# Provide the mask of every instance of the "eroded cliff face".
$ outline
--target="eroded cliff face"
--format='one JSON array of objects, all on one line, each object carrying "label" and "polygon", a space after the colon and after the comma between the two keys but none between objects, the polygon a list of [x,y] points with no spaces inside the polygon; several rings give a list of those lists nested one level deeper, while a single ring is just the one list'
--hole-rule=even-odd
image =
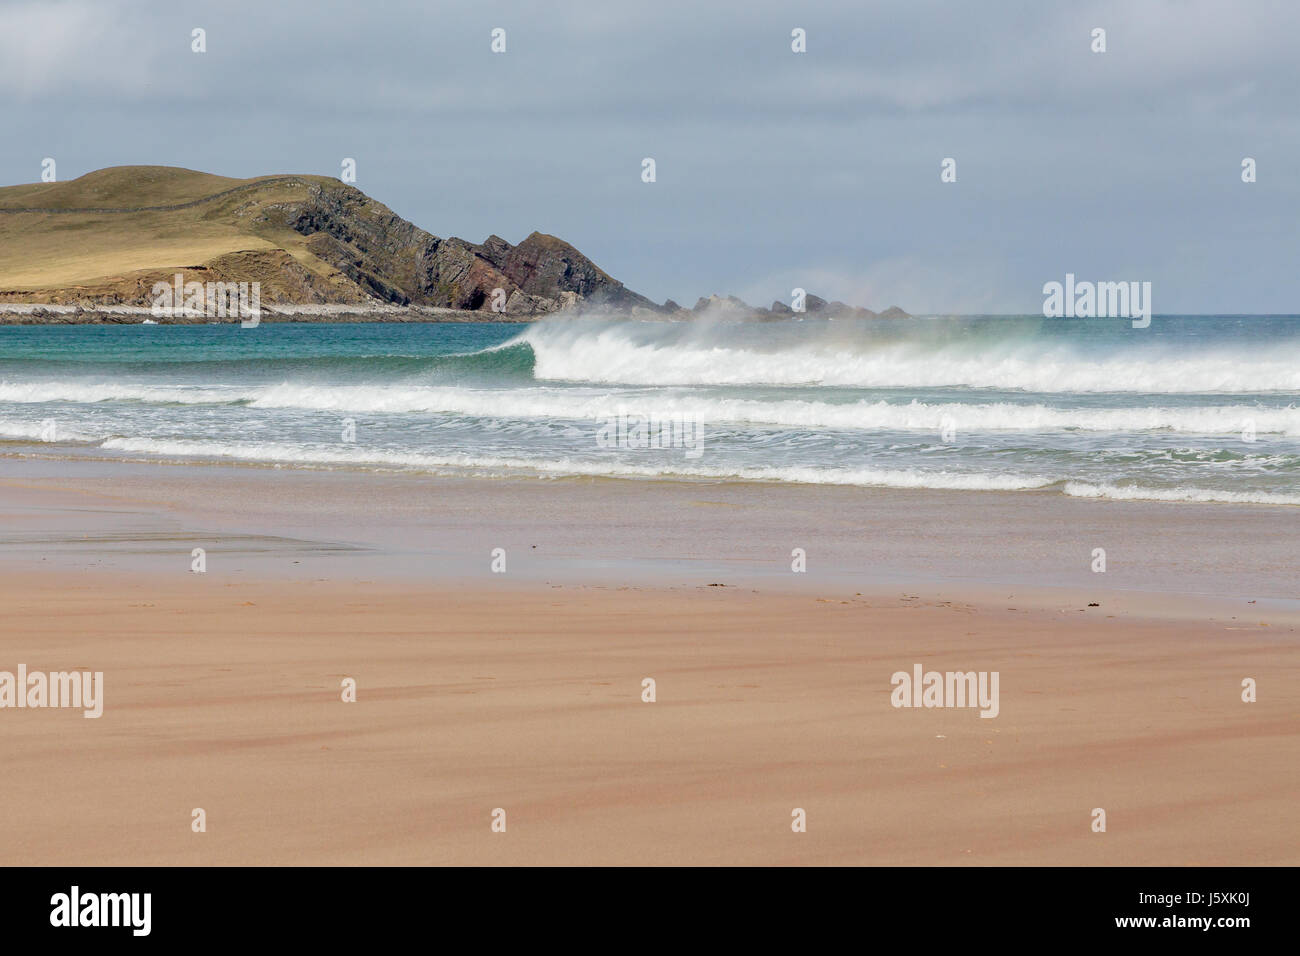
[{"label": "eroded cliff face", "polygon": [[495,235],[473,249],[476,254],[488,260],[525,294],[543,298],[552,298],[569,292],[587,305],[627,309],[638,307],[654,309],[661,308],[648,299],[626,288],[623,284],[606,273],[570,244],[556,237],[534,231],[516,247]]},{"label": "eroded cliff face", "polygon": [[659,308],[651,301],[627,289],[567,242],[535,231],[516,247],[495,234],[479,245],[455,237],[442,239],[413,225],[352,187],[318,185],[309,188],[301,201],[276,204],[261,210],[257,218],[267,226],[288,228],[305,237],[311,253],[340,272],[366,294],[388,303],[438,306],[465,310],[492,310],[495,295],[507,314],[536,315],[582,306]]}]

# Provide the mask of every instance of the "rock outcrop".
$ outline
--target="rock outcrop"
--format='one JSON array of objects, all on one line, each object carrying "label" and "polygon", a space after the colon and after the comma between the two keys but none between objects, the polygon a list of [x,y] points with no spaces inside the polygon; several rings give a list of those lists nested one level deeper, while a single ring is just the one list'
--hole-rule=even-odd
[{"label": "rock outcrop", "polygon": [[840,301],[829,301],[808,292],[805,296],[804,311],[796,313],[790,304],[775,299],[770,308],[752,307],[737,297],[713,295],[699,298],[691,310],[683,309],[670,299],[665,305],[664,311],[682,316],[705,313],[734,317],[751,317],[768,320],[806,315],[822,318],[886,319],[911,318],[909,314],[894,305],[880,314],[865,308],[852,306]]},{"label": "rock outcrop", "polygon": [[491,236],[481,245],[472,247],[473,252],[489,262],[522,292],[539,300],[559,299],[565,293],[570,293],[573,299],[588,307],[605,307],[623,310],[637,308],[660,309],[654,302],[630,290],[602,270],[569,243],[550,235],[534,231],[516,247],[497,236]]},{"label": "rock outcrop", "polygon": [[570,244],[553,236],[534,231],[517,246],[494,234],[479,245],[455,237],[443,239],[421,230],[354,188],[312,184],[302,202],[278,205],[261,213],[266,223],[286,227],[306,236],[309,249],[380,301],[403,305],[426,305],[465,310],[488,310],[526,316],[578,308],[659,309],[652,301],[627,289]]}]

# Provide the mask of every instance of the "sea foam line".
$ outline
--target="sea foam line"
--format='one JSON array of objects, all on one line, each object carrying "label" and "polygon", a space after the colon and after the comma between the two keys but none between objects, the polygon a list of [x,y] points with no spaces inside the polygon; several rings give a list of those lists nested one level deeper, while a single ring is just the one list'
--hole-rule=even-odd
[{"label": "sea foam line", "polygon": [[430,470],[451,469],[527,471],[549,476],[596,477],[697,478],[907,488],[990,490],[1026,490],[1043,487],[1052,482],[1044,476],[835,468],[783,467],[708,468],[683,461],[663,460],[654,465],[638,465],[620,461],[587,461],[572,459],[535,459],[457,454],[433,455],[372,449],[347,449],[279,443],[252,443],[166,440],[143,438],[115,438],[102,442],[103,449],[178,457],[192,456],[225,458],[268,463],[396,467]]},{"label": "sea foam line", "polygon": [[[651,467],[616,461],[541,460],[457,454],[437,456],[412,453],[290,445],[282,443],[230,443],[144,439],[112,439],[102,443],[105,449],[178,457],[199,456],[271,463],[412,468],[438,474],[459,474],[465,472],[525,472],[551,477],[672,478],[728,480],[928,490],[1028,491],[1050,488],[1059,482],[1045,476],[836,468],[770,467],[709,468],[676,461],[663,461]],[[1287,505],[1300,505],[1300,496],[1251,491],[1224,491],[1209,489],[1102,485],[1066,481],[1061,490],[1069,496],[1152,501]]]},{"label": "sea foam line", "polygon": [[1172,488],[1154,488],[1139,486],[1120,486],[1112,484],[1093,484],[1078,482],[1067,482],[1063,488],[1064,494],[1075,497],[1149,501],[1292,505],[1300,505],[1300,495],[1289,495],[1256,491],[1237,491],[1178,487]]},{"label": "sea foam line", "polygon": [[191,405],[245,404],[253,408],[385,414],[436,413],[486,418],[598,420],[632,410],[688,418],[696,421],[819,428],[937,431],[949,427],[962,431],[1042,431],[1075,430],[1101,432],[1171,431],[1192,434],[1237,435],[1248,429],[1253,433],[1300,436],[1300,407],[1237,404],[1217,406],[1106,408],[1062,408],[1042,403],[944,403],[869,401],[837,403],[789,399],[775,401],[671,394],[649,391],[631,393],[554,388],[490,389],[411,385],[313,385],[288,383],[248,387],[220,386],[197,387],[120,384],[0,383],[0,402],[95,404],[114,401]]}]

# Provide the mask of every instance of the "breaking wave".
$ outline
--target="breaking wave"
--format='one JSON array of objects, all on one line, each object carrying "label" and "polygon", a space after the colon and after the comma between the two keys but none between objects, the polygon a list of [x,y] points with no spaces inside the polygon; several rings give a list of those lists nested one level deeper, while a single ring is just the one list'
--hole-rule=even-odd
[{"label": "breaking wave", "polygon": [[1157,336],[1084,335],[1085,325],[1074,336],[1046,335],[1042,323],[1021,321],[990,328],[916,322],[902,333],[892,324],[878,331],[859,323],[808,323],[797,337],[720,325],[575,321],[537,323],[515,341],[529,344],[535,357],[534,374],[540,380],[640,385],[811,385],[869,388],[925,388],[958,387],[1057,393],[1139,392],[1153,394],[1251,393],[1300,390],[1300,340],[1279,343],[1214,339],[1193,350],[1168,348]]}]

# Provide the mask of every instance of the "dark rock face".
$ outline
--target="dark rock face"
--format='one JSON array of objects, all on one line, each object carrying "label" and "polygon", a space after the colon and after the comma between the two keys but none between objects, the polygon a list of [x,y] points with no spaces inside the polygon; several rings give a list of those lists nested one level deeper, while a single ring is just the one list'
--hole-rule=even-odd
[{"label": "dark rock face", "polygon": [[[873,319],[878,318],[911,318],[909,314],[895,306],[881,313],[877,313],[869,309],[852,306],[837,300],[829,302],[813,293],[805,293],[805,312],[823,318]],[[783,316],[792,314],[792,308],[784,302],[778,300],[773,302],[768,314],[774,316]]]},{"label": "dark rock face", "polygon": [[755,313],[762,310],[755,310],[742,300],[734,296],[723,297],[714,294],[698,299],[692,311],[701,312],[708,310],[726,316],[742,316]]},{"label": "dark rock face", "polygon": [[606,306],[621,309],[639,307],[659,310],[658,306],[650,300],[625,288],[621,282],[612,278],[571,245],[553,236],[535,231],[515,247],[499,237],[493,236],[475,249],[475,253],[500,270],[514,285],[525,293],[541,298],[557,298],[560,292],[573,292],[585,305]]},{"label": "dark rock face", "polygon": [[[713,295],[700,297],[689,312],[697,314],[706,312],[728,318],[752,318],[767,321],[772,321],[794,316],[793,308],[785,302],[778,300],[773,301],[770,308],[752,307],[737,297]],[[805,312],[820,318],[870,319],[879,318],[911,318],[906,312],[896,307],[879,314],[869,309],[851,306],[841,301],[828,301],[812,293],[805,293]],[[671,314],[687,312],[669,299],[661,311]]]},{"label": "dark rock face", "polygon": [[623,286],[565,241],[535,231],[516,247],[495,235],[478,245],[456,238],[441,239],[421,230],[353,187],[309,184],[303,201],[256,209],[264,222],[286,226],[307,237],[310,251],[376,299],[396,305],[427,305],[469,310],[494,310],[516,315],[533,315],[580,307],[643,308],[661,312],[659,306]]}]

